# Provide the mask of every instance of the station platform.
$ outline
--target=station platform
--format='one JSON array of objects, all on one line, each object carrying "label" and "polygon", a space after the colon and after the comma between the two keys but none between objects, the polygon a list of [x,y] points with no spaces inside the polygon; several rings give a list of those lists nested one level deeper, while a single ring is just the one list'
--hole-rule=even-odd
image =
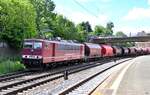
[{"label": "station platform", "polygon": [[98,86],[94,92],[93,91],[92,95],[150,95],[150,55],[145,55],[147,56],[141,56],[134,59],[126,65],[124,66],[119,70],[110,75],[102,84]]}]

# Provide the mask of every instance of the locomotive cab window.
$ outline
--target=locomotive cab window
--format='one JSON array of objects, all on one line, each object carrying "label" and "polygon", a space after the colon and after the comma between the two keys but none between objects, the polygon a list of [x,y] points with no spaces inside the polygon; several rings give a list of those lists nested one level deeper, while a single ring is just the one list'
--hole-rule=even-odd
[{"label": "locomotive cab window", "polygon": [[24,43],[23,47],[26,48],[33,48],[33,43],[31,42],[24,42]]},{"label": "locomotive cab window", "polygon": [[41,49],[42,47],[42,42],[35,42],[34,45],[34,49]]}]

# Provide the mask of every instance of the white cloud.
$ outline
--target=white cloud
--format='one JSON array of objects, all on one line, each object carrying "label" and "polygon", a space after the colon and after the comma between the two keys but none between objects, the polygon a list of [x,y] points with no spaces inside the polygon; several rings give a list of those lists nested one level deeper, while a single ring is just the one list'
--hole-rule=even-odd
[{"label": "white cloud", "polygon": [[150,5],[150,0],[148,0],[148,5]]},{"label": "white cloud", "polygon": [[93,27],[96,25],[101,25],[105,26],[106,24],[109,20],[108,16],[103,14],[100,14],[96,17],[90,14],[85,12],[81,12],[69,9],[70,8],[66,8],[63,6],[64,7],[60,6],[57,5],[56,9],[55,10],[57,13],[62,14],[66,17],[74,22],[75,22],[75,24],[81,23],[83,21],[89,21],[89,22],[92,26]]},{"label": "white cloud", "polygon": [[93,16],[89,14],[80,12],[74,12],[70,15],[69,15],[68,19],[69,18],[76,23],[76,24],[81,22],[84,21],[89,21],[94,28],[95,25],[102,24],[100,25],[105,25],[106,21],[107,23],[108,17],[107,16],[99,14],[98,17]]},{"label": "white cloud", "polygon": [[[124,17],[122,18],[125,20],[133,20],[146,19],[150,18],[150,8],[133,8],[133,9],[129,11],[127,15]],[[150,0],[149,0],[149,1],[150,1]]]}]

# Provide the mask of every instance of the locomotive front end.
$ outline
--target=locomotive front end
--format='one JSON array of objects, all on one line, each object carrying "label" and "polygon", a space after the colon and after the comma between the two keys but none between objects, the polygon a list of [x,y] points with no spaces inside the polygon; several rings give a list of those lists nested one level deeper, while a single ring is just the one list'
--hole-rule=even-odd
[{"label": "locomotive front end", "polygon": [[23,45],[22,56],[22,61],[24,65],[28,68],[32,67],[33,68],[41,67],[42,65],[43,60],[42,53],[42,48],[43,46],[42,41],[38,40],[31,40],[27,39],[29,40],[25,40]]}]

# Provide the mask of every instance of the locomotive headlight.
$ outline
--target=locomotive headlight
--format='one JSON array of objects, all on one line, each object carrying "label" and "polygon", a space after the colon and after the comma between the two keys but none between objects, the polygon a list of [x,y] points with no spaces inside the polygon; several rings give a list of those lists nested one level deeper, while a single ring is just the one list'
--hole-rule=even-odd
[{"label": "locomotive headlight", "polygon": [[42,56],[37,56],[37,59],[42,59]]},{"label": "locomotive headlight", "polygon": [[22,55],[22,58],[35,59],[42,59],[42,56],[38,55]]},{"label": "locomotive headlight", "polygon": [[22,58],[27,58],[27,56],[26,55],[22,55]]}]

